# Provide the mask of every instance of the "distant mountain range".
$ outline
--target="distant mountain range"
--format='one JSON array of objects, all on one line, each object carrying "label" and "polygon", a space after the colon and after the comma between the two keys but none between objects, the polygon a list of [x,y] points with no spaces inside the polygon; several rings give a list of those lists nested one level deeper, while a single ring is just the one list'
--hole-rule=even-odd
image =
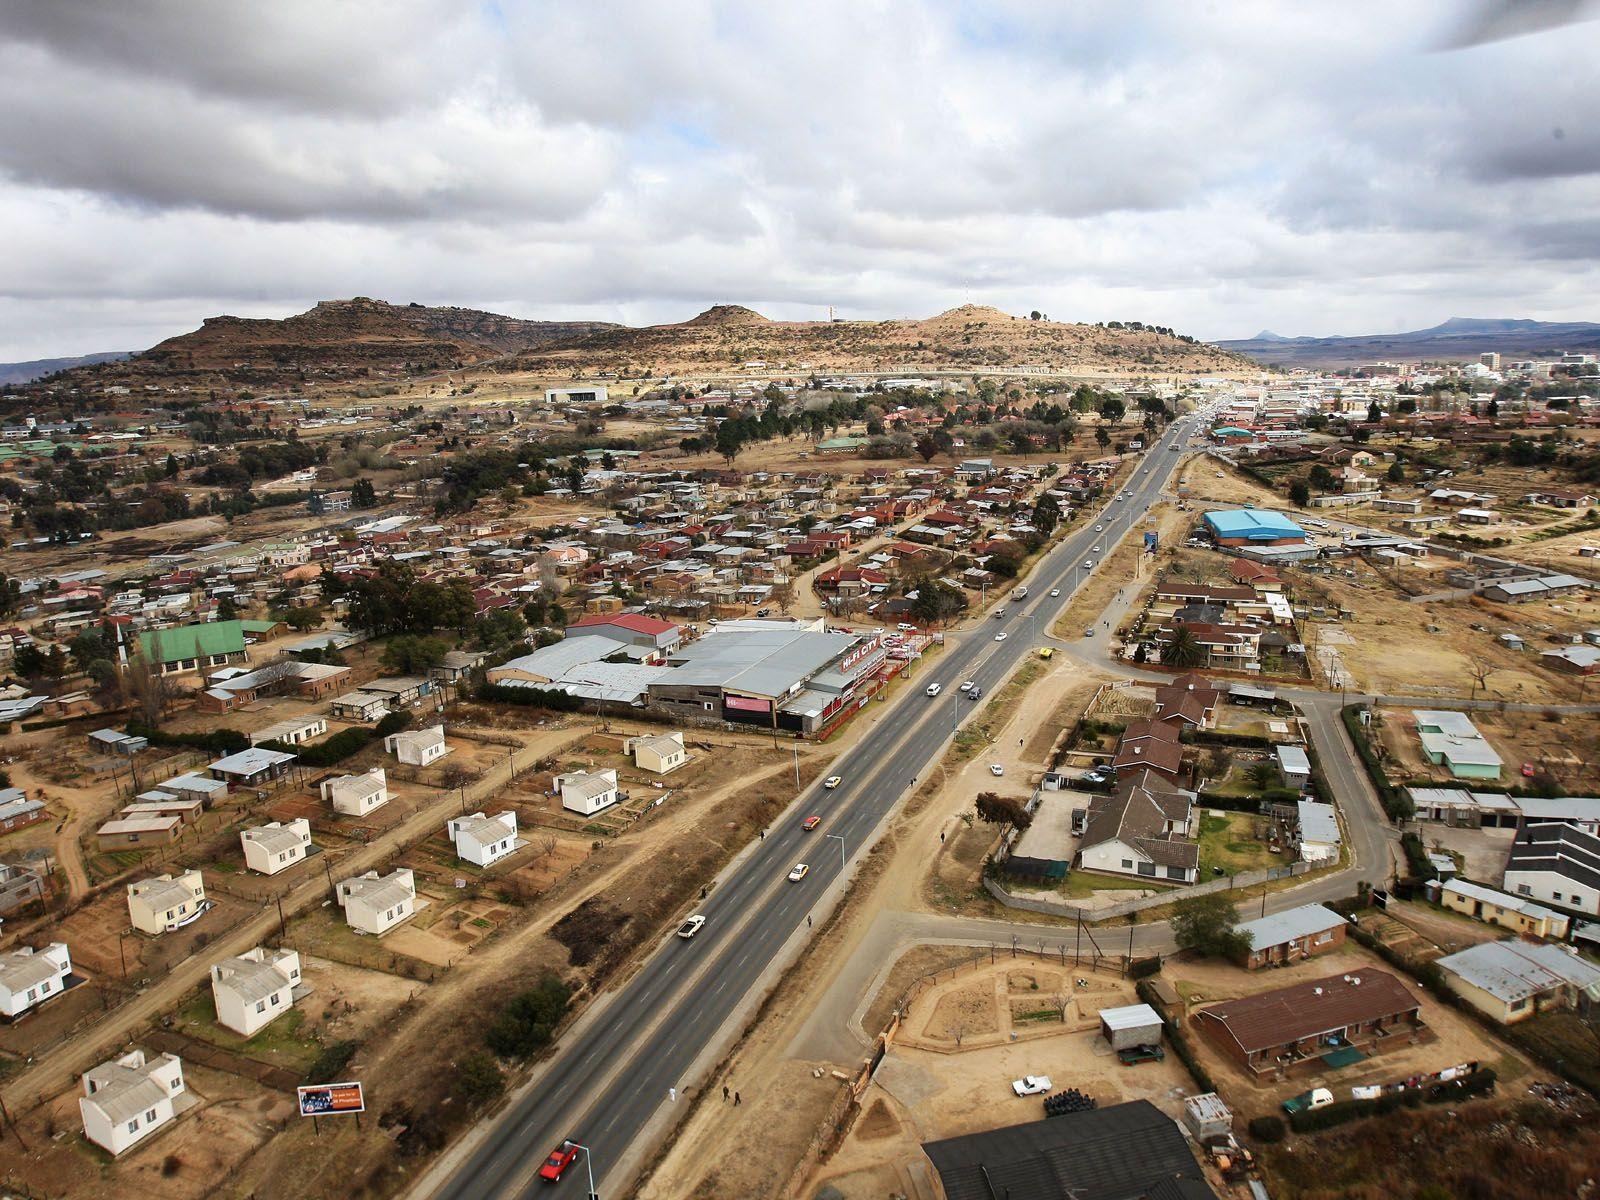
[{"label": "distant mountain range", "polygon": [[1475,361],[1482,352],[1499,352],[1503,358],[1550,358],[1562,351],[1600,353],[1600,324],[1581,322],[1545,322],[1522,319],[1482,319],[1457,317],[1429,329],[1401,333],[1338,337],[1284,337],[1266,329],[1250,339],[1217,341],[1214,345],[1249,357],[1261,363],[1289,367],[1339,367],[1389,361]]},{"label": "distant mountain range", "polygon": [[120,351],[96,353],[77,357],[44,359],[11,363],[0,363],[0,386],[12,384],[25,384],[48,375],[71,368],[107,362],[118,362],[132,357],[133,352]]},{"label": "distant mountain range", "polygon": [[1152,329],[1113,328],[1030,319],[970,304],[924,320],[776,322],[740,305],[718,305],[685,322],[637,328],[601,322],[539,322],[468,309],[399,305],[358,297],[319,303],[308,311],[279,320],[219,316],[140,353],[93,365],[69,366],[67,373],[43,380],[13,404],[72,389],[83,399],[117,388],[225,394],[303,392],[318,385],[396,381],[451,372],[552,376],[716,374],[758,363],[789,372],[952,368],[973,370],[1028,365],[1070,373],[1143,375],[1253,372],[1249,360],[1205,343]]}]

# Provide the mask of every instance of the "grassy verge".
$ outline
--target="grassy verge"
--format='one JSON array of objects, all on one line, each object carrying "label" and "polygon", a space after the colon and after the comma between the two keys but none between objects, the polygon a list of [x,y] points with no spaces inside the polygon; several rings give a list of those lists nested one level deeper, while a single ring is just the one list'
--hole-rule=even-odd
[{"label": "grassy verge", "polygon": [[197,992],[177,1010],[176,1023],[181,1032],[224,1049],[263,1062],[305,1072],[323,1050],[317,1042],[300,1033],[305,1017],[300,1008],[292,1008],[248,1039],[218,1024],[214,1002],[209,992]]}]

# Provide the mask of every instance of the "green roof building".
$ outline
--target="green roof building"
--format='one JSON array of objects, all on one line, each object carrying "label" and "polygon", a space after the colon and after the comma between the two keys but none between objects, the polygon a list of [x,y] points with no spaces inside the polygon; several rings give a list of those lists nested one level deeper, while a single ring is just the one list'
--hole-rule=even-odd
[{"label": "green roof building", "polygon": [[167,629],[144,631],[139,636],[140,652],[151,662],[158,665],[162,675],[178,674],[246,661],[245,626],[271,623],[232,620],[196,624]]}]

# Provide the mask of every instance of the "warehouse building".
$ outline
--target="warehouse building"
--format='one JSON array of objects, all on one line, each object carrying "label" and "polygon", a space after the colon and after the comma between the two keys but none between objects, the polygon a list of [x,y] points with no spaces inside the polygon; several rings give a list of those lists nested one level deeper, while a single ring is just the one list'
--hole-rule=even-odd
[{"label": "warehouse building", "polygon": [[1285,514],[1276,511],[1257,509],[1238,509],[1206,512],[1202,519],[1215,544],[1224,547],[1304,546],[1310,544],[1306,532]]}]

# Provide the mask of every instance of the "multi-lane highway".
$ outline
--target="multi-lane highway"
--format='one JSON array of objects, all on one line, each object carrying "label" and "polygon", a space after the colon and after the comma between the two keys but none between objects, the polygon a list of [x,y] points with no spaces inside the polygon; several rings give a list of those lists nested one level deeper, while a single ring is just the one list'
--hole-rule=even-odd
[{"label": "multi-lane highway", "polygon": [[[1024,657],[1036,651],[1093,560],[1095,569],[1159,494],[1179,459],[1169,444],[1186,442],[1198,420],[1191,416],[1174,423],[1136,465],[1124,499],[1111,498],[1044,558],[1028,580],[1029,597],[1021,603],[996,595],[989,605],[1007,607],[1004,618],[976,620],[968,633],[950,636],[943,654],[917,672],[913,686],[833,768],[844,782],[834,790],[812,787],[726,871],[698,910],[708,921],[693,941],[667,936],[636,974],[566,1035],[539,1077],[487,1129],[449,1160],[449,1178],[419,1192],[443,1200],[480,1200],[529,1194],[538,1184],[536,1171],[550,1149],[568,1137],[591,1148],[597,1193],[608,1198],[630,1183],[618,1163],[633,1163],[670,1122],[672,1104],[681,1103],[697,1059],[723,1035],[740,1005],[832,896],[848,860],[872,844],[888,816],[938,758],[957,724],[977,707],[957,690],[962,680],[974,680],[987,694]],[[579,1162],[556,1188],[559,1194],[581,1195],[587,1186],[586,1164]],[[803,881],[788,882],[787,873],[800,860],[811,867]],[[823,818],[815,832],[803,832],[800,821],[813,812]],[[924,689],[936,682],[942,694],[930,699]]]}]

